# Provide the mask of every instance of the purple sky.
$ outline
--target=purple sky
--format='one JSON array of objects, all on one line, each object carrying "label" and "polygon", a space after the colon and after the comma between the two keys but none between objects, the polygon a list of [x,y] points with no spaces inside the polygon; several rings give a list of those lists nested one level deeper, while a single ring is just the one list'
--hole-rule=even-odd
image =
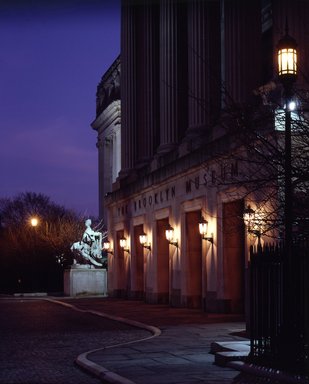
[{"label": "purple sky", "polygon": [[27,191],[41,193],[50,196],[51,200],[83,214],[98,215],[98,186],[96,133],[89,125],[95,118],[95,100],[96,88],[102,76],[120,52],[120,0],[0,0],[0,173],[1,177],[0,190],[0,197],[13,197],[19,193]]}]

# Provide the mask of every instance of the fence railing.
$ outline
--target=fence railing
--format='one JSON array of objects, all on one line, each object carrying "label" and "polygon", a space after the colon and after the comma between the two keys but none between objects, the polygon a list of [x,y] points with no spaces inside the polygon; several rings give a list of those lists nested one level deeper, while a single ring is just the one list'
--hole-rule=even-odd
[{"label": "fence railing", "polygon": [[309,255],[309,243],[307,239],[293,243],[293,263],[286,268],[284,245],[280,244],[260,246],[256,248],[251,247],[250,252],[250,334],[251,343],[250,361],[274,368],[283,369],[295,373],[309,375],[309,265],[308,261]]}]

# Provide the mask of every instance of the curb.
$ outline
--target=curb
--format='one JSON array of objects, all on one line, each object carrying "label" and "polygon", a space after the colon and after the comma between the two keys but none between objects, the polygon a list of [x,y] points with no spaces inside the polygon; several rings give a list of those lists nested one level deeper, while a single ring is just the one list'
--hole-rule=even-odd
[{"label": "curb", "polygon": [[128,325],[143,329],[148,331],[152,333],[151,336],[140,339],[117,344],[96,349],[85,352],[79,355],[75,360],[76,364],[85,370],[96,376],[100,379],[112,384],[136,384],[136,383],[128,379],[108,370],[108,369],[88,359],[88,355],[94,352],[103,351],[107,349],[135,343],[148,340],[161,335],[161,330],[154,326],[152,326],[136,321],[117,316],[110,315],[106,313],[92,310],[86,310],[80,309],[73,305],[68,303],[63,302],[59,300],[52,299],[46,298],[44,300],[67,307],[76,311],[84,313],[88,313],[103,317],[112,320],[124,323]]},{"label": "curb", "polygon": [[107,369],[87,359],[87,355],[94,351],[90,351],[85,353],[78,356],[75,361],[80,367],[86,370],[97,377],[105,382],[116,384],[136,384],[136,383]]}]

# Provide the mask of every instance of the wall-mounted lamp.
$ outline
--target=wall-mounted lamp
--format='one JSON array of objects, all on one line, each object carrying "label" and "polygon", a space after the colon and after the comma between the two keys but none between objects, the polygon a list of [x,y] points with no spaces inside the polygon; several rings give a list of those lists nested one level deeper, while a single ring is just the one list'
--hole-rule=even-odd
[{"label": "wall-mounted lamp", "polygon": [[151,250],[151,246],[148,242],[147,236],[144,232],[139,235],[139,240],[142,246],[147,249]]},{"label": "wall-mounted lamp", "polygon": [[243,214],[243,218],[244,222],[248,229],[248,232],[251,227],[254,220],[255,215],[255,211],[248,205],[246,209],[244,210]]},{"label": "wall-mounted lamp", "polygon": [[129,249],[127,245],[127,241],[125,237],[124,237],[122,238],[121,238],[119,242],[120,246],[125,252],[130,253],[129,250]]},{"label": "wall-mounted lamp", "polygon": [[103,244],[103,251],[104,249],[107,253],[112,254],[113,254],[113,250],[112,250],[110,245],[110,241],[108,239],[104,241]]},{"label": "wall-mounted lamp", "polygon": [[178,247],[178,241],[174,239],[174,230],[173,228],[169,223],[168,226],[165,232],[165,234],[166,238],[169,243],[170,244],[175,246]]},{"label": "wall-mounted lamp", "polygon": [[211,236],[207,236],[208,228],[208,221],[201,217],[200,221],[199,222],[199,232],[201,235],[203,240],[206,240],[212,243],[213,243],[213,237]]},{"label": "wall-mounted lamp", "polygon": [[251,233],[258,237],[258,238],[260,242],[261,232],[259,229],[255,229],[252,227],[256,226],[255,213],[255,211],[248,205],[246,209],[244,210],[243,215],[243,219],[245,224],[247,228],[248,233]]}]

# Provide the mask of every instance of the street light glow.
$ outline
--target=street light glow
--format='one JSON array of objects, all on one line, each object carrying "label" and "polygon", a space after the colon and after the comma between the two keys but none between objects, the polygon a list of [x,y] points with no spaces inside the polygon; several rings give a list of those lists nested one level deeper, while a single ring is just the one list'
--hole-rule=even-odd
[{"label": "street light glow", "polygon": [[288,104],[288,108],[290,111],[294,111],[296,107],[296,102],[294,101],[290,101]]},{"label": "street light glow", "polygon": [[30,223],[32,227],[36,227],[37,226],[39,222],[38,218],[34,217],[33,217],[30,219]]}]

